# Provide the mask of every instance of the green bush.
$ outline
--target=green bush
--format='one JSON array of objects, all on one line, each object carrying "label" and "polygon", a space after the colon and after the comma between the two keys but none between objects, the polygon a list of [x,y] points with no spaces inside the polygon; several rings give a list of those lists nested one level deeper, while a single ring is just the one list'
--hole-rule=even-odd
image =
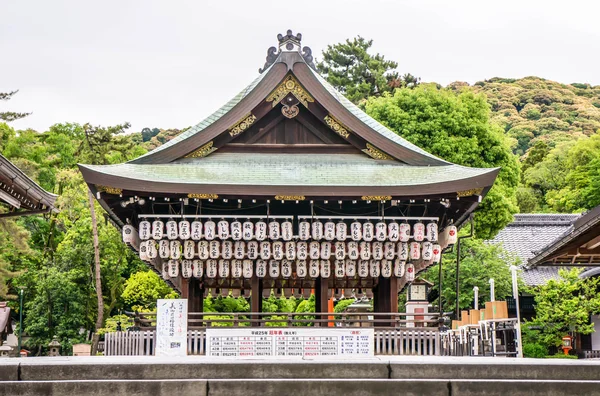
[{"label": "green bush", "polygon": [[546,358],[550,358],[565,359],[578,359],[578,356],[576,355],[564,355],[564,353],[558,353],[554,355],[550,355],[546,356]]},{"label": "green bush", "polygon": [[547,348],[543,345],[536,343],[524,343],[523,348],[523,354],[525,357],[532,358],[543,358],[547,356],[548,352]]}]

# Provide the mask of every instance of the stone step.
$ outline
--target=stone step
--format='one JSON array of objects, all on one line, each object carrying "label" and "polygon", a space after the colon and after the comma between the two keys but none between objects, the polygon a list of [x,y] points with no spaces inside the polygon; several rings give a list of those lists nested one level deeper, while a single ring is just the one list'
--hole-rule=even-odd
[{"label": "stone step", "polygon": [[249,379],[174,379],[172,380],[80,380],[58,381],[7,381],[0,383],[0,396],[68,395],[97,396],[123,396],[142,395],[165,396],[248,396],[252,395],[277,396],[292,394],[296,396],[329,396],[336,395],[353,396],[376,395],[470,396],[474,395],[507,396],[530,396],[543,395],[547,396],[572,395],[600,395],[600,381],[530,380],[479,380],[429,379],[424,380],[406,379]]}]

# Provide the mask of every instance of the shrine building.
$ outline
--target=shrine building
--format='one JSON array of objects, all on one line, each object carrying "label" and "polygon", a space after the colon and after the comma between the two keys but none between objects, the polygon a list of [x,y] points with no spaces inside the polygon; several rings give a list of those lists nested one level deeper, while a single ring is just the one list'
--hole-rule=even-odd
[{"label": "shrine building", "polygon": [[470,168],[447,162],[415,146],[367,115],[317,73],[310,48],[301,46],[301,34],[278,35],[279,47],[271,47],[257,78],[211,116],[154,150],[130,162],[114,165],[79,165],[86,183],[123,234],[124,241],[139,253],[141,259],[162,276],[189,302],[189,312],[202,312],[204,295],[242,295],[250,299],[252,313],[261,311],[262,295],[308,296],[315,292],[317,312],[326,312],[330,296],[373,296],[375,312],[398,312],[397,293],[421,271],[440,260],[443,249],[456,241],[457,228],[467,221],[494,183],[500,168]]}]

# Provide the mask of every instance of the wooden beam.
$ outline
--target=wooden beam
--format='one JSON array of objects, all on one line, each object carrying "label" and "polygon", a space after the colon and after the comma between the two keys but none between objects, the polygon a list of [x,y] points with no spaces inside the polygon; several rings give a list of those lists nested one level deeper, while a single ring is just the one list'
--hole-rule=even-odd
[{"label": "wooden beam", "polygon": [[598,235],[598,236],[588,242],[584,245],[584,247],[591,250],[596,248],[599,247],[600,247],[600,235]]},{"label": "wooden beam", "polygon": [[285,117],[282,115],[280,115],[274,119],[262,128],[260,128],[258,132],[247,141],[246,140],[245,144],[250,145],[261,139],[263,137],[269,132],[277,125],[281,122],[285,120]]},{"label": "wooden beam", "polygon": [[330,144],[334,144],[334,141],[333,141],[327,136],[316,128],[307,120],[305,118],[302,113],[301,111],[296,117],[296,120],[305,127],[314,135],[319,139],[325,143]]},{"label": "wooden beam", "polygon": [[[262,279],[257,277],[255,272],[251,280],[251,312],[259,313],[262,312],[262,302],[263,284]],[[258,327],[260,324],[253,322],[252,325],[254,327]],[[253,316],[255,317],[251,318],[256,320],[261,319],[257,316]]]}]

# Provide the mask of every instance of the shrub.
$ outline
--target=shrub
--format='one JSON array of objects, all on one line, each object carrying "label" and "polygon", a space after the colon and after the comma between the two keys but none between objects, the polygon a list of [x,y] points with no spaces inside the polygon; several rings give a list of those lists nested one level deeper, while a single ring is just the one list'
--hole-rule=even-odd
[{"label": "shrub", "polygon": [[547,356],[548,355],[548,351],[546,347],[545,346],[538,343],[524,343],[523,348],[523,354],[525,357],[534,358],[543,358]]},{"label": "shrub", "polygon": [[565,359],[578,359],[578,356],[576,355],[564,355],[564,353],[558,353],[554,355],[550,355],[546,356],[546,358],[550,358]]}]

